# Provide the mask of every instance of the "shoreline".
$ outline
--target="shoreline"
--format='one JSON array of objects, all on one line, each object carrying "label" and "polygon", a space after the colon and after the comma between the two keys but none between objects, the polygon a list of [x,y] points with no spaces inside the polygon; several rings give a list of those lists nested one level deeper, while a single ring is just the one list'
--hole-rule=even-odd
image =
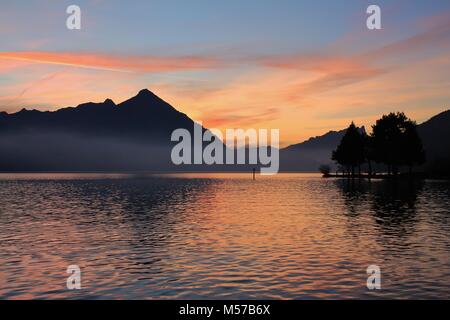
[{"label": "shoreline", "polygon": [[346,175],[340,174],[323,174],[322,177],[325,178],[347,179],[352,180],[356,179],[379,180],[426,180],[424,179],[433,180],[450,180],[450,176],[445,174],[441,174],[419,173],[411,173],[413,174],[405,173],[401,173],[396,175],[380,174],[371,174],[373,175],[365,174]]}]

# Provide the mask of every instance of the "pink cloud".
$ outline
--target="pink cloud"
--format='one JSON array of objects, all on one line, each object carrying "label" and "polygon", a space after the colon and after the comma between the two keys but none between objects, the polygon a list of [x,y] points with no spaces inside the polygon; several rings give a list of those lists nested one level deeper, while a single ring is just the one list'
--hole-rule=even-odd
[{"label": "pink cloud", "polygon": [[160,72],[181,71],[213,68],[218,66],[219,62],[215,59],[210,57],[193,56],[177,57],[144,56],[134,56],[114,55],[91,53],[81,53],[30,51],[22,51],[18,52],[0,52],[0,59],[6,59],[16,61],[22,61],[41,64],[51,64],[93,69],[102,70],[130,72]]},{"label": "pink cloud", "polygon": [[32,63],[25,61],[12,61],[4,60],[0,59],[0,74],[3,73],[11,72],[13,70],[30,65]]},{"label": "pink cloud", "polygon": [[208,127],[222,127],[227,125],[230,126],[253,126],[259,123],[266,122],[278,117],[279,113],[278,108],[270,108],[260,109],[254,111],[250,114],[243,114],[241,108],[233,108],[215,109],[213,113],[205,114],[202,118],[204,124]]}]

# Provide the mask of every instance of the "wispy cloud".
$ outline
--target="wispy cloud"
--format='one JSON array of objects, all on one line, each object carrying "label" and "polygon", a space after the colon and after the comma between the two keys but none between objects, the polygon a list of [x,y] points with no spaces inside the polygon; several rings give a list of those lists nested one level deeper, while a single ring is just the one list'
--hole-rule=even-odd
[{"label": "wispy cloud", "polygon": [[[110,97],[118,101],[130,96],[143,87],[147,87],[196,120],[201,120],[209,127],[274,127],[283,128],[283,135],[294,142],[301,138],[322,133],[323,128],[344,128],[350,119],[369,126],[383,111],[402,110],[419,120],[445,107],[450,98],[449,72],[450,68],[450,14],[443,13],[417,22],[416,26],[405,34],[400,28],[396,34],[387,36],[387,31],[369,35],[377,40],[367,45],[370,40],[359,41],[368,35],[363,31],[356,37],[346,37],[333,48],[328,45],[310,53],[300,50],[296,53],[280,51],[269,53],[254,53],[237,48],[231,53],[224,48],[214,54],[190,56],[120,55],[80,52],[60,52],[32,51],[0,52],[0,73],[10,73],[10,81],[0,87],[0,102],[14,100],[7,106],[11,110],[43,102],[50,107],[73,105],[89,100],[98,101]],[[123,73],[98,72],[96,70],[118,71]],[[184,71],[194,71],[184,75]]]},{"label": "wispy cloud", "polygon": [[273,108],[269,108],[259,109],[257,112],[248,110],[250,112],[246,114],[242,112],[241,108],[231,108],[215,109],[213,113],[206,114],[202,117],[203,123],[209,127],[239,126],[254,126],[260,123],[266,122],[278,117],[280,112],[278,108],[271,107]]},{"label": "wispy cloud", "polygon": [[18,52],[0,52],[0,59],[7,59],[17,61],[24,61],[32,63],[70,66],[74,67],[101,70],[128,72],[145,72],[149,73],[156,72],[161,72],[182,71],[214,68],[219,66],[219,61],[212,57],[194,56],[172,57],[151,56],[145,55],[138,56],[122,55],[113,55],[93,53],[59,52],[27,51],[22,51]]},{"label": "wispy cloud", "polygon": [[[401,56],[405,57],[425,51],[430,51],[432,52],[444,48],[449,48],[450,36],[450,12],[443,14],[426,19],[427,23],[423,23],[429,27],[426,30],[410,37],[393,42],[374,50],[372,50],[362,55],[361,58],[374,60],[377,59],[385,59],[394,56]],[[408,59],[403,60],[406,64]]]},{"label": "wispy cloud", "polygon": [[366,80],[379,75],[384,72],[380,67],[371,65],[367,60],[360,57],[352,56],[341,56],[323,55],[319,54],[315,55],[303,55],[284,56],[267,58],[261,60],[262,64],[269,67],[283,69],[309,72],[312,75],[306,79],[299,77],[299,81],[293,83],[292,92],[288,95],[290,99],[300,98],[336,89],[343,86]]}]

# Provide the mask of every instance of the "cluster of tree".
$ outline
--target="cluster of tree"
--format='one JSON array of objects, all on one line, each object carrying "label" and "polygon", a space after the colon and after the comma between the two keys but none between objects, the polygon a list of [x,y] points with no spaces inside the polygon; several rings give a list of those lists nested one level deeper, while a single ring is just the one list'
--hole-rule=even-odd
[{"label": "cluster of tree", "polygon": [[357,167],[360,173],[361,164],[367,163],[368,167],[369,175],[372,175],[372,164],[373,162],[386,164],[388,175],[396,175],[399,171],[399,167],[403,166],[407,166],[411,174],[413,165],[419,165],[425,163],[425,154],[420,137],[417,132],[417,126],[415,122],[406,117],[405,113],[390,113],[377,120],[370,135],[359,131],[353,122],[350,125],[337,148],[332,152],[332,160],[334,160],[350,175],[354,175]]}]

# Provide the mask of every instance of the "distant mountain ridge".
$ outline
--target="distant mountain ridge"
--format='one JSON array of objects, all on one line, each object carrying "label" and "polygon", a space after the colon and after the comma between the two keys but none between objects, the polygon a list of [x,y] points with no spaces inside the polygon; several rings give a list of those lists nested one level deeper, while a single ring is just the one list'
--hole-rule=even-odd
[{"label": "distant mountain ridge", "polygon": [[171,143],[170,138],[174,129],[183,128],[193,131],[194,121],[145,88],[135,96],[117,105],[110,98],[101,103],[86,103],[53,111],[22,110],[14,114],[0,113],[0,171],[8,172],[35,171],[168,171],[180,169],[173,166],[170,160]]},{"label": "distant mountain ridge", "polygon": [[[145,88],[135,96],[117,105],[110,98],[101,103],[86,103],[53,111],[22,110],[11,114],[0,112],[0,172],[35,171],[187,171],[251,171],[251,165],[239,166],[176,166],[171,163],[170,155],[174,142],[169,141],[171,134],[175,129],[184,128],[192,132],[194,125],[194,121]],[[345,133],[346,129],[338,131],[331,131],[321,136],[317,136],[300,143],[280,149],[280,171],[316,172],[318,167],[323,164],[333,165],[330,154],[336,147]],[[429,159],[425,168],[447,168],[450,158],[450,111],[446,111],[417,126]],[[360,127],[361,132],[365,132],[365,127]]]},{"label": "distant mountain ridge", "polygon": [[427,160],[424,169],[434,173],[440,173],[448,175],[450,174],[450,110],[442,112],[423,123],[418,126],[418,133],[422,140],[426,155]]},{"label": "distant mountain ridge", "polygon": [[[339,142],[347,130],[345,129],[338,131],[330,131],[324,135],[312,137],[305,141],[297,144],[290,145],[283,150],[296,150],[306,148],[312,149],[317,148],[330,147],[335,148],[337,143]],[[363,126],[358,130],[362,133],[366,133],[365,127]]]},{"label": "distant mountain ridge", "polygon": [[[291,145],[285,148],[280,150],[281,171],[316,171],[320,165],[326,164],[332,166],[333,162],[331,159],[331,153],[337,146],[344,135],[345,135],[346,129],[338,131],[331,131],[321,136],[312,137],[305,141],[300,143]],[[366,133],[365,126],[358,128],[361,133]]]},{"label": "distant mountain ridge", "polygon": [[151,141],[158,144],[162,138],[170,137],[170,133],[177,128],[192,128],[193,122],[188,116],[180,112],[145,88],[135,96],[117,105],[112,100],[107,99],[102,103],[84,103],[74,107],[70,107],[52,111],[22,110],[13,114],[1,113],[0,118],[0,134],[19,132],[61,132],[88,135],[92,134],[98,137],[107,137],[126,138]]},{"label": "distant mountain ridge", "polygon": [[[338,131],[331,131],[321,136],[311,138],[301,143],[292,145],[280,150],[281,165],[282,171],[316,171],[321,164],[329,165],[333,168],[335,166],[331,158],[332,151],[336,148],[346,131],[346,129]],[[450,173],[450,109],[435,115],[430,119],[418,125],[417,129],[420,137],[421,137],[426,154],[427,162],[420,170]],[[362,132],[366,132],[364,126],[358,129]]]}]

